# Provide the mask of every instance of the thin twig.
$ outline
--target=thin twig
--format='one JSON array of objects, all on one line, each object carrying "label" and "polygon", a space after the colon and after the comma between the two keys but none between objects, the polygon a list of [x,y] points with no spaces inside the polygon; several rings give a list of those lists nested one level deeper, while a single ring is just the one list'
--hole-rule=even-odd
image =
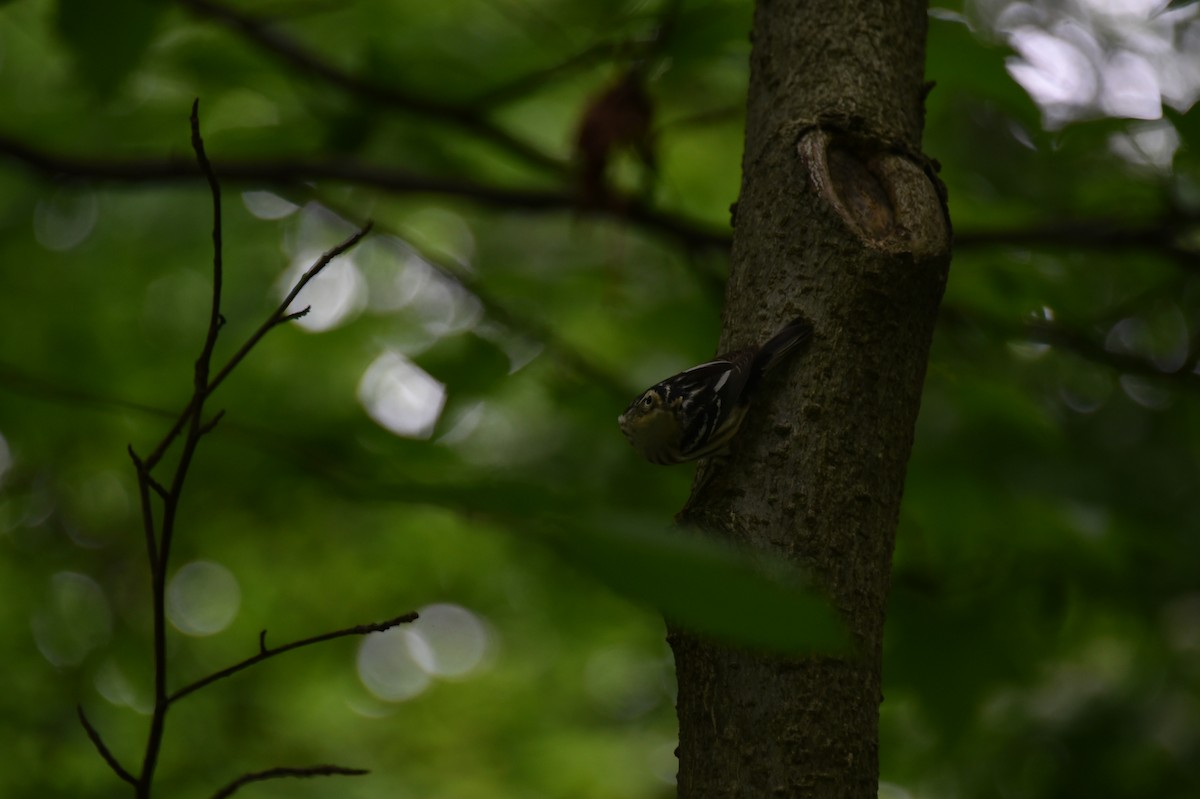
[{"label": "thin twig", "polygon": [[222,409],[215,414],[210,420],[202,425],[199,430],[199,435],[206,435],[212,431],[223,418],[226,412]]},{"label": "thin twig", "polygon": [[87,718],[81,706],[77,706],[78,717],[88,736],[101,756],[118,777],[124,781],[136,786],[138,782],[136,778],[119,763],[103,741],[100,735]]},{"label": "thin twig", "polygon": [[173,703],[194,692],[212,683],[231,676],[260,662],[292,650],[347,636],[360,636],[387,630],[399,625],[415,621],[418,617],[417,612],[410,612],[383,622],[359,625],[302,639],[274,648],[268,648],[265,641],[266,631],[260,632],[258,653],[226,668],[209,675],[178,690],[169,696],[168,701]]},{"label": "thin twig", "polygon": [[368,774],[369,770],[329,765],[294,768],[290,767],[279,767],[262,771],[245,774],[223,788],[213,795],[213,799],[226,799],[246,784],[280,778],[306,778],[318,776],[356,776]]},{"label": "thin twig", "polygon": [[[155,699],[138,788],[139,797],[149,797],[165,727],[165,718],[169,705],[167,697],[166,608],[165,586],[179,505],[185,483],[196,449],[203,434],[202,421],[205,400],[208,396],[209,373],[218,335],[223,323],[221,304],[223,281],[223,252],[220,184],[205,153],[199,118],[199,99],[195,99],[191,110],[190,121],[192,147],[201,170],[209,185],[213,211],[212,234],[213,248],[210,316],[203,346],[194,366],[192,398],[179,421],[188,421],[188,431],[169,487],[164,498],[162,519],[157,542],[157,556],[152,563],[152,583]],[[139,478],[145,480],[173,437],[168,435],[156,450],[139,468]]]},{"label": "thin twig", "polygon": [[373,221],[368,220],[363,227],[354,234],[322,255],[301,277],[275,311],[249,338],[210,382],[208,389],[210,395],[266,334],[273,328],[299,317],[286,311],[306,285],[328,266],[330,262],[349,250],[370,233],[374,225]]},{"label": "thin twig", "polygon": [[[202,402],[206,394],[207,372],[219,332],[225,322],[220,310],[223,284],[223,253],[221,191],[220,184],[206,153],[199,125],[199,98],[195,98],[190,117],[192,146],[199,166],[209,185],[212,204],[213,277],[210,319],[205,342],[196,366],[195,390],[198,404]],[[200,414],[198,405],[195,416],[197,425]]]},{"label": "thin twig", "polygon": [[135,467],[138,484],[140,505],[146,546],[150,569],[153,574],[158,562],[156,531],[154,525],[153,508],[150,499],[150,490],[152,486],[161,497],[165,495],[165,489],[149,475],[143,460],[139,458],[131,445],[128,445],[128,453]]},{"label": "thin twig", "polygon": [[284,322],[293,321],[303,318],[309,314],[311,310],[311,305],[305,307],[299,311],[286,315],[283,319]]},{"label": "thin twig", "polygon": [[[79,708],[80,721],[103,758],[122,779],[134,785],[137,799],[149,799],[165,729],[166,715],[172,700],[167,693],[168,668],[166,652],[166,583],[175,524],[186,478],[200,439],[218,423],[224,412],[218,412],[208,422],[203,421],[205,400],[269,330],[295,316],[287,311],[297,295],[333,259],[354,245],[370,230],[370,224],[339,246],[324,254],[300,279],[282,303],[215,376],[210,379],[211,364],[218,336],[226,321],[221,312],[223,273],[223,250],[220,182],[204,150],[199,118],[199,100],[194,101],[190,118],[193,148],[199,168],[209,184],[213,210],[213,285],[209,322],[201,351],[194,365],[192,398],[151,455],[143,460],[130,445],[128,452],[136,470],[150,572],[153,609],[153,659],[155,699],[140,772],[136,778],[117,762]],[[187,431],[169,488],[162,486],[150,473],[185,427]],[[249,779],[337,772],[338,767],[319,767],[315,770],[293,770],[293,774],[262,772],[264,776],[248,775]],[[156,531],[150,493],[153,489],[163,499],[163,516]],[[310,639],[309,643],[358,632],[354,628]],[[300,642],[274,651],[260,652],[258,660],[304,644]],[[246,780],[233,784],[224,795],[234,792]],[[380,625],[364,627],[368,633]],[[230,674],[249,664],[233,667]]]},{"label": "thin twig", "polygon": [[[334,259],[353,247],[371,231],[374,222],[368,221],[358,232],[325,253],[303,275],[280,305],[250,337],[208,383],[205,397],[210,396],[229,374],[249,353],[271,329],[287,321],[291,315],[287,313],[287,309],[300,291]],[[179,434],[193,413],[194,399],[180,413],[174,425],[155,450],[146,460],[147,466],[152,468],[163,456],[170,445]]]}]

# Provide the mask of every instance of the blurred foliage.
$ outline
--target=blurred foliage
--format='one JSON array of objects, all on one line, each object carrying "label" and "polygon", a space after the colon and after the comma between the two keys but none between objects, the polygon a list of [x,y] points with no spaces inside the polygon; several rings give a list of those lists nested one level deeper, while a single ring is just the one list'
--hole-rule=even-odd
[{"label": "blurred foliage", "polygon": [[[272,645],[421,608],[432,622],[370,639],[345,639],[279,657],[182,700],[169,714],[159,793],[201,797],[249,770],[328,762],[371,769],[372,775],[268,782],[245,789],[260,796],[657,797],[672,795],[674,731],[670,657],[653,604],[703,588],[715,609],[736,590],[747,639],[780,644],[811,605],[699,544],[662,537],[686,495],[691,472],[640,463],[615,429],[614,418],[638,389],[713,352],[724,262],[718,250],[636,217],[572,209],[569,157],[579,118],[591,98],[632,65],[646,69],[656,128],[653,208],[719,235],[738,187],[751,4],[709,0],[675,3],[529,2],[175,3],[14,0],[0,6],[0,589],[0,642],[9,656],[0,708],[0,795],[99,797],[128,793],[97,757],[74,717],[79,702],[128,768],[139,763],[151,696],[148,585],[133,472],[124,448],[150,449],[186,400],[207,314],[211,255],[208,193],[200,180],[101,179],[105,163],[189,159],[187,109],[199,95],[208,152],[216,163],[286,158],[357,163],[480,186],[559,192],[565,201],[533,211],[471,194],[388,191],[345,181],[225,181],[226,296],[218,363],[263,319],[304,266],[370,216],[378,231],[305,293],[313,314],[270,335],[210,401],[228,415],[202,446],[186,491],[175,557],[175,624],[210,636],[174,634],[169,645],[176,686],[254,654],[260,629]],[[926,151],[941,161],[959,244],[932,356],[900,526],[886,648],[882,756],[888,796],[1189,797],[1200,793],[1200,543],[1197,382],[1200,155],[1196,4],[982,1],[932,14]],[[632,157],[612,168],[618,187],[637,192],[643,180]],[[65,158],[38,173],[17,143]],[[268,49],[282,36],[326,66]],[[1162,92],[1161,114],[1129,115]]]}]

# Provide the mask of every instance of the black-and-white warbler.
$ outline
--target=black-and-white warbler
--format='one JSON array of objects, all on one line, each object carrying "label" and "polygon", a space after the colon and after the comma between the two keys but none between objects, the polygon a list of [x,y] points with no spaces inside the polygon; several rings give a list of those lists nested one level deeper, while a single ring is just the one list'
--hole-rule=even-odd
[{"label": "black-and-white warbler", "polygon": [[723,450],[739,429],[762,377],[811,337],[812,325],[805,317],[798,317],[760,347],[752,347],[729,353],[681,372],[649,388],[633,401],[618,420],[621,430],[636,450],[653,463],[667,465],[695,460]]}]

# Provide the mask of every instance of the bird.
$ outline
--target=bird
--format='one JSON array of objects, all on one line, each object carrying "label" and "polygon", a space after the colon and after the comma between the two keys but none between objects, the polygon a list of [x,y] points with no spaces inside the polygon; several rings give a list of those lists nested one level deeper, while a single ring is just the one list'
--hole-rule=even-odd
[{"label": "bird", "polygon": [[665,465],[684,463],[723,452],[740,427],[763,377],[812,337],[813,326],[807,318],[800,316],[790,322],[761,346],[741,349],[689,368],[644,390],[618,418],[619,427],[635,449],[651,463]]}]

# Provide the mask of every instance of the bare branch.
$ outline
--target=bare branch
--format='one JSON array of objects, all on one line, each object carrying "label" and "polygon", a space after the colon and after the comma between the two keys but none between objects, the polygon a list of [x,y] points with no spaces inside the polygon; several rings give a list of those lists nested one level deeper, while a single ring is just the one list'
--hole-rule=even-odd
[{"label": "bare branch", "polygon": [[1032,340],[1070,351],[1087,360],[1106,366],[1123,373],[1156,379],[1192,389],[1200,388],[1200,375],[1193,370],[1197,353],[1189,353],[1181,368],[1171,371],[1162,370],[1150,359],[1137,355],[1108,349],[1102,342],[1082,332],[1068,328],[1060,323],[1038,320],[1027,324],[1027,334]]},{"label": "bare branch", "polygon": [[[209,397],[231,372],[272,328],[288,320],[287,308],[306,284],[319,274],[332,260],[350,249],[371,231],[373,223],[368,221],[365,226],[349,238],[325,253],[300,279],[282,303],[250,337],[208,383],[203,396]],[[196,399],[195,395],[180,414],[173,426],[146,462],[149,469],[159,461],[193,415]]]},{"label": "bare branch", "polygon": [[226,799],[244,786],[251,783],[281,778],[306,778],[318,776],[355,776],[369,774],[366,769],[349,768],[333,765],[321,765],[317,766],[295,768],[289,767],[279,767],[263,771],[245,774],[223,788],[213,795],[213,799]]},{"label": "bare branch", "polygon": [[1112,250],[1147,249],[1166,253],[1192,269],[1200,266],[1200,253],[1183,245],[1180,238],[1190,228],[1200,223],[1200,217],[1170,212],[1157,218],[1134,223],[1123,220],[1102,218],[1042,223],[1004,229],[955,232],[954,250],[1005,246],[1039,248],[1064,248],[1092,250]]},{"label": "bare branch", "polygon": [[261,631],[259,639],[259,650],[257,654],[181,688],[169,696],[168,701],[173,703],[194,692],[212,683],[228,677],[265,660],[292,650],[343,637],[367,635],[371,633],[384,631],[403,624],[415,621],[418,617],[417,613],[411,612],[383,622],[360,625],[322,634],[299,640],[274,648],[266,647],[266,630]]},{"label": "bare branch", "polygon": [[[204,423],[204,408],[207,398],[270,329],[291,317],[287,309],[300,291],[336,257],[354,245],[371,229],[369,224],[345,242],[324,254],[300,279],[282,303],[215,376],[210,379],[210,369],[218,335],[226,320],[221,312],[223,273],[223,250],[220,182],[204,150],[197,99],[193,104],[190,120],[192,145],[200,171],[207,179],[212,199],[213,283],[209,321],[201,351],[195,362],[192,397],[153,453],[146,460],[139,457],[131,445],[128,450],[137,474],[146,548],[149,560],[153,614],[153,662],[155,697],[139,775],[135,777],[116,761],[79,707],[80,720],[99,752],[117,775],[134,786],[137,799],[150,798],[164,733],[166,716],[172,700],[167,693],[168,674],[166,612],[166,584],[172,541],[183,488],[199,442],[223,418],[223,410]],[[186,428],[182,448],[168,489],[153,479],[151,472],[176,437]],[[307,776],[325,773],[362,773],[354,770],[323,766],[312,769],[275,770],[247,776],[227,787],[221,795],[230,795],[246,782],[278,776]],[[272,651],[263,651],[255,660],[332,637],[373,631],[385,627],[369,625],[322,636]],[[163,515],[156,530],[150,494],[154,489],[163,499]],[[185,693],[248,666],[245,662],[186,689]],[[392,621],[392,625],[417,618],[415,613]]]},{"label": "bare branch", "polygon": [[1092,332],[1058,321],[1035,319],[1025,321],[1005,320],[978,314],[968,314],[944,304],[939,312],[939,323],[955,328],[968,326],[984,328],[993,335],[1045,344],[1121,373],[1152,379],[1164,384],[1191,390],[1200,389],[1200,375],[1193,369],[1200,355],[1196,349],[1190,350],[1181,367],[1174,370],[1164,370],[1149,358],[1141,355],[1108,349],[1100,332]]},{"label": "bare branch", "polygon": [[[221,193],[220,184],[205,153],[199,118],[199,98],[193,102],[190,116],[191,142],[197,162],[209,185],[212,202],[212,292],[209,321],[203,345],[194,366],[192,398],[176,424],[152,454],[139,467],[139,481],[148,483],[150,473],[184,423],[188,422],[188,428],[169,488],[164,495],[162,520],[159,529],[156,554],[151,563],[155,698],[138,787],[139,797],[149,797],[165,727],[165,718],[169,703],[167,696],[168,667],[167,663],[166,580],[178,509],[184,486],[196,449],[204,432],[202,421],[205,400],[208,396],[209,373],[216,342],[224,320],[220,310],[223,284],[223,259]],[[153,554],[153,524],[147,518],[148,550]],[[144,516],[149,508],[143,503]]]},{"label": "bare branch", "polygon": [[475,107],[494,108],[514,102],[540,90],[553,83],[567,78],[578,72],[589,68],[620,53],[624,47],[623,43],[606,41],[594,44],[556,64],[535,70],[484,90],[474,97],[471,104]]},{"label": "bare branch", "polygon": [[155,571],[158,562],[157,543],[153,517],[153,509],[150,499],[150,490],[152,486],[161,496],[165,496],[165,489],[151,477],[144,463],[136,453],[131,445],[128,445],[128,453],[135,467],[138,482],[140,505],[145,541],[151,574]]},{"label": "bare branch", "polygon": [[261,48],[301,71],[318,78],[356,97],[403,112],[417,114],[449,123],[504,150],[541,170],[560,175],[568,173],[568,165],[550,156],[480,115],[473,105],[454,105],[368,80],[340,69],[271,26],[228,6],[208,0],[176,0],[182,5],[235,31]]},{"label": "bare branch", "polygon": [[219,332],[225,322],[220,310],[223,282],[223,256],[221,191],[219,182],[205,151],[199,123],[199,97],[193,103],[190,119],[192,145],[198,164],[209,185],[212,202],[213,278],[210,319],[204,345],[196,365],[195,387],[196,405],[194,422],[198,425],[202,402],[206,394],[208,368]]},{"label": "bare branch", "polygon": [[304,273],[275,311],[231,358],[212,380],[208,388],[208,394],[212,393],[228,375],[272,328],[307,313],[307,308],[297,316],[286,311],[306,285],[322,271],[336,258],[351,249],[369,233],[375,224],[369,219],[364,226],[350,237],[326,252]]},{"label": "bare branch", "polygon": [[215,414],[211,419],[200,427],[198,432],[201,436],[206,435],[213,430],[216,426],[223,418],[226,412],[222,409]]},{"label": "bare branch", "polygon": [[[255,160],[218,162],[212,167],[221,180],[256,184],[293,185],[314,181],[331,181],[372,187],[395,194],[416,194],[458,198],[504,210],[538,213],[569,211],[581,215],[625,221],[674,240],[688,249],[728,251],[732,238],[727,231],[695,219],[653,208],[633,195],[615,195],[608,204],[581,207],[573,188],[551,189],[512,188],[458,179],[415,174],[401,169],[346,161],[288,160]],[[171,156],[158,159],[115,159],[72,156],[49,153],[0,132],[0,151],[51,177],[62,175],[128,183],[173,182],[193,179],[199,174],[196,164]]]},{"label": "bare branch", "polygon": [[119,763],[103,741],[99,733],[92,725],[86,716],[81,706],[77,706],[77,712],[79,719],[87,734],[101,756],[118,777],[124,781],[136,786],[139,781]]}]

